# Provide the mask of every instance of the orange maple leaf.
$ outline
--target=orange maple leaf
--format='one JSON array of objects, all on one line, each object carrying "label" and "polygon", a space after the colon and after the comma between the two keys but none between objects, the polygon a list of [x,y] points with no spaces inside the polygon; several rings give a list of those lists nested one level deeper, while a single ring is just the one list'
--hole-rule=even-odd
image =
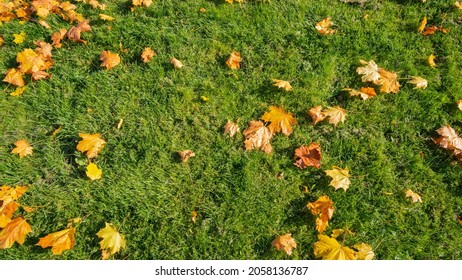
[{"label": "orange maple leaf", "polygon": [[279,236],[275,239],[272,242],[272,246],[274,246],[278,251],[283,250],[285,251],[287,255],[291,255],[293,249],[297,248],[297,246],[296,241],[292,238],[291,233],[290,233],[283,235]]},{"label": "orange maple leaf", "polygon": [[333,24],[328,16],[327,18],[326,18],[316,23],[315,27],[318,32],[322,35],[331,35],[335,33],[337,31],[331,28]]},{"label": "orange maple leaf", "polygon": [[100,56],[100,60],[102,61],[101,65],[102,67],[106,67],[106,69],[111,69],[120,63],[120,56],[116,53],[112,53],[109,51],[103,51]]},{"label": "orange maple leaf", "polygon": [[381,85],[380,92],[391,93],[398,93],[400,85],[397,79],[397,74],[393,72],[388,71],[380,67],[379,71],[380,77],[377,83],[377,84]]},{"label": "orange maple leaf", "polygon": [[[66,36],[67,36],[69,40],[77,42],[86,44],[86,41],[82,40],[81,37],[81,33],[90,31],[92,29],[90,25],[89,24],[88,20],[83,20],[85,21],[80,21],[77,25],[72,27],[67,31]],[[61,31],[62,30],[58,31],[61,32]]]},{"label": "orange maple leaf", "polygon": [[272,147],[269,142],[273,135],[268,128],[264,124],[263,122],[259,121],[251,121],[248,128],[242,134],[247,138],[244,142],[246,151],[247,150],[260,149],[268,154],[272,152]]},{"label": "orange maple leaf", "polygon": [[282,107],[270,106],[270,112],[265,112],[261,119],[266,122],[270,122],[268,128],[272,134],[279,132],[281,132],[287,136],[289,136],[292,132],[292,125],[297,124],[297,120],[294,118],[292,113],[287,113]]},{"label": "orange maple leaf", "polygon": [[185,150],[181,151],[178,151],[178,153],[181,158],[183,163],[187,162],[190,157],[194,157],[195,155],[195,153],[193,151],[189,150]]},{"label": "orange maple leaf", "polygon": [[239,69],[240,67],[240,63],[242,60],[241,56],[239,52],[232,52],[229,57],[226,63],[231,69]]},{"label": "orange maple leaf", "polygon": [[19,154],[19,157],[22,158],[25,156],[30,155],[32,155],[32,151],[33,149],[30,145],[29,143],[24,140],[19,140],[14,143],[16,147],[10,152]]},{"label": "orange maple leaf", "polygon": [[60,48],[62,47],[61,40],[63,40],[67,33],[67,30],[63,28],[58,31],[52,34],[51,39],[53,43],[52,45],[56,48]]},{"label": "orange maple leaf", "polygon": [[0,214],[1,215],[5,216],[5,217],[10,219],[14,216],[13,215],[19,207],[19,203],[16,202],[10,198],[6,198],[8,199],[4,199],[1,201]]},{"label": "orange maple leaf", "polygon": [[44,237],[40,238],[38,243],[36,245],[43,248],[52,247],[52,253],[56,255],[60,255],[66,250],[70,250],[74,247],[75,243],[75,227],[71,227],[57,232],[51,233]]},{"label": "orange maple leaf", "polygon": [[315,202],[311,202],[307,204],[307,208],[310,210],[313,215],[317,216],[316,223],[316,228],[319,233],[321,233],[325,230],[328,225],[328,221],[332,218],[334,210],[334,204],[332,200],[327,196],[320,196]]},{"label": "orange maple leaf", "polygon": [[304,145],[303,145],[295,150],[295,159],[300,158],[293,164],[296,166],[300,168],[301,169],[307,168],[308,166],[312,166],[316,168],[320,168],[320,163],[322,156],[321,152],[320,145],[316,143],[311,143],[308,147]]},{"label": "orange maple leaf", "polygon": [[26,235],[32,231],[31,227],[26,220],[20,217],[17,217],[7,224],[0,233],[0,249],[4,249],[11,248],[15,242],[21,245],[24,243]]},{"label": "orange maple leaf", "polygon": [[272,79],[273,83],[273,85],[277,87],[285,90],[286,91],[292,91],[293,89],[289,82],[284,80]]},{"label": "orange maple leaf", "polygon": [[9,69],[3,81],[11,84],[16,86],[23,87],[25,84],[24,80],[20,71],[14,68],[10,68],[12,69]]},{"label": "orange maple leaf", "polygon": [[342,89],[349,92],[350,94],[350,96],[360,96],[363,100],[367,100],[368,99],[376,96],[376,93],[374,88],[368,87],[360,87],[362,88],[358,91],[354,89],[348,88]]},{"label": "orange maple leaf", "polygon": [[323,121],[326,117],[326,116],[322,111],[322,106],[317,106],[308,110],[308,113],[309,115],[312,119],[313,124],[317,124],[318,122]]},{"label": "orange maple leaf", "polygon": [[44,58],[33,50],[31,49],[25,49],[25,50],[19,53],[18,54],[16,60],[19,64],[19,69],[22,73],[31,74],[40,70],[44,70],[46,65]]},{"label": "orange maple leaf", "polygon": [[141,55],[142,60],[146,63],[152,59],[157,54],[149,47],[148,47],[144,49]]},{"label": "orange maple leaf", "polygon": [[174,67],[174,68],[178,69],[184,67],[184,64],[179,60],[173,57],[170,60],[170,61]]},{"label": "orange maple leaf", "polygon": [[27,191],[28,187],[26,186],[17,186],[13,188],[14,187],[8,186],[4,186],[0,187],[0,200],[4,201],[8,199],[15,200],[17,200]]},{"label": "orange maple leaf", "polygon": [[92,158],[96,157],[104,146],[106,142],[106,141],[100,138],[100,133],[92,134],[79,133],[79,135],[82,139],[78,144],[76,148],[78,151],[82,152],[86,152],[87,157],[91,159]]}]

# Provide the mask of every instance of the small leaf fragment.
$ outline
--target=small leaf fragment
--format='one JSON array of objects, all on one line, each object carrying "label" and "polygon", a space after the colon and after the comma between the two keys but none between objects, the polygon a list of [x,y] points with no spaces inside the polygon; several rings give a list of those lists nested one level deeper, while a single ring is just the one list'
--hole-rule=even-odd
[{"label": "small leaf fragment", "polygon": [[462,100],[458,100],[457,99],[456,104],[458,108],[458,109],[462,111]]},{"label": "small leaf fragment", "polygon": [[427,61],[430,67],[431,66],[433,68],[435,68],[437,66],[435,62],[436,56],[433,54],[431,54],[427,59]]},{"label": "small leaf fragment", "polygon": [[185,150],[181,151],[178,151],[178,153],[181,158],[183,163],[186,163],[190,157],[194,157],[195,155],[195,153],[193,151],[189,150]]},{"label": "small leaf fragment", "polygon": [[272,246],[274,246],[278,251],[284,250],[287,255],[291,255],[293,249],[297,248],[297,246],[296,242],[293,237],[292,239],[291,233],[289,233],[277,237],[277,238],[272,241]]},{"label": "small leaf fragment", "polygon": [[229,134],[230,137],[234,137],[234,136],[240,129],[237,124],[229,120],[228,121],[224,127],[224,134]]},{"label": "small leaf fragment", "polygon": [[242,60],[241,56],[239,52],[232,52],[229,57],[225,64],[229,65],[227,66],[234,70],[240,68],[240,64]]},{"label": "small leaf fragment", "polygon": [[102,61],[101,65],[102,67],[106,67],[107,70],[111,69],[120,63],[120,56],[116,53],[112,53],[109,51],[103,51],[100,55],[100,60]]},{"label": "small leaf fragment", "polygon": [[141,55],[141,58],[144,63],[146,63],[150,61],[156,54],[150,47],[146,47],[143,51]]},{"label": "small leaf fragment", "polygon": [[414,89],[423,89],[427,88],[428,84],[428,81],[425,79],[421,77],[415,76],[410,77],[413,78],[408,82],[415,85]]},{"label": "small leaf fragment", "polygon": [[373,259],[375,255],[372,249],[372,247],[367,244],[363,243],[361,243],[353,246],[353,248],[357,250],[356,254],[357,260],[371,260]]},{"label": "small leaf fragment", "polygon": [[30,155],[32,155],[33,152],[32,151],[33,149],[31,145],[30,147],[30,144],[24,140],[19,140],[14,143],[16,147],[10,152],[19,154],[19,157],[22,158],[25,156]]},{"label": "small leaf fragment", "polygon": [[409,189],[405,192],[406,197],[410,197],[413,203],[417,203],[418,202],[422,203],[422,200],[419,194],[416,193]]},{"label": "small leaf fragment", "polygon": [[196,220],[198,215],[196,211],[194,209],[191,213],[191,219],[194,224],[196,224]]},{"label": "small leaf fragment", "polygon": [[422,33],[424,30],[427,23],[427,19],[425,15],[424,17],[420,23],[420,24],[417,30],[420,33]]},{"label": "small leaf fragment", "polygon": [[87,177],[91,179],[92,180],[96,180],[101,179],[102,175],[102,170],[98,168],[96,164],[92,163],[89,163],[88,167],[87,165],[86,173]]},{"label": "small leaf fragment", "polygon": [[462,11],[462,2],[456,1],[454,4],[454,5],[457,9],[461,9]]},{"label": "small leaf fragment", "polygon": [[170,61],[174,67],[174,68],[179,69],[185,66],[184,65],[180,60],[179,60],[173,57],[170,60]]},{"label": "small leaf fragment", "polygon": [[26,87],[18,87],[14,90],[16,91],[11,92],[10,95],[11,96],[19,96],[23,94],[26,89]]},{"label": "small leaf fragment", "polygon": [[333,24],[333,23],[329,17],[328,17],[316,23],[315,28],[321,35],[331,35],[335,33],[337,31],[331,28]]},{"label": "small leaf fragment", "polygon": [[115,20],[115,18],[111,16],[104,14],[99,14],[100,19],[106,21],[111,21]]},{"label": "small leaf fragment", "polygon": [[26,35],[27,34],[23,31],[22,31],[18,34],[13,34],[14,38],[13,42],[16,44],[21,44],[25,41]]},{"label": "small leaf fragment", "polygon": [[292,91],[293,89],[289,82],[287,81],[275,79],[272,79],[273,85],[277,87],[286,91]]},{"label": "small leaf fragment", "polygon": [[361,87],[361,89],[359,91],[354,89],[348,88],[342,89],[349,92],[350,96],[360,96],[363,100],[367,100],[368,99],[376,96],[376,93],[374,88],[370,87]]}]

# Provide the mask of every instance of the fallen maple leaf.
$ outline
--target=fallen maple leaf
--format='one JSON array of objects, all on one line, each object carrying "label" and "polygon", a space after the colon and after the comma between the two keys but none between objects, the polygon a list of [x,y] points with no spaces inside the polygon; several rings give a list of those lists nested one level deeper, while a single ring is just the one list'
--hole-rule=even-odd
[{"label": "fallen maple leaf", "polygon": [[148,7],[152,4],[152,0],[132,0],[133,7],[134,6],[144,6]]},{"label": "fallen maple leaf", "polygon": [[87,177],[91,179],[92,180],[96,180],[101,179],[102,175],[102,170],[98,168],[96,164],[92,163],[89,163],[89,164],[87,167],[86,173]]},{"label": "fallen maple leaf", "polygon": [[25,41],[26,33],[23,31],[22,31],[18,34],[13,34],[14,38],[13,42],[16,44],[21,44]]},{"label": "fallen maple leaf", "polygon": [[422,203],[422,200],[419,194],[416,193],[409,189],[405,192],[406,197],[410,197],[413,203],[417,203],[418,202]]},{"label": "fallen maple leaf", "polygon": [[316,223],[316,230],[320,233],[324,232],[326,228],[328,225],[328,221],[332,218],[334,210],[334,204],[332,200],[327,196],[321,196],[314,202],[309,202],[306,207],[310,210],[313,215],[317,216]]},{"label": "fallen maple leaf", "polygon": [[117,230],[114,225],[110,223],[106,223],[106,227],[102,229],[96,234],[99,238],[103,238],[100,242],[100,247],[103,252],[103,259],[107,259],[109,256],[114,254],[118,252],[126,246],[126,241],[124,235],[120,234]]},{"label": "fallen maple leaf", "polygon": [[46,63],[44,57],[34,51],[35,50],[29,49],[25,49],[25,50],[19,53],[18,54],[16,60],[19,64],[19,69],[22,73],[31,74],[38,71],[43,70],[46,68]]},{"label": "fallen maple leaf", "polygon": [[328,236],[324,235],[318,235],[318,241],[314,245],[314,254],[316,258],[321,258],[324,260],[357,260],[356,256],[355,251],[348,247],[339,244],[337,240]]},{"label": "fallen maple leaf", "polygon": [[92,29],[87,20],[83,20],[85,21],[79,21],[79,23],[75,26],[72,27],[67,31],[66,36],[67,36],[69,40],[77,42],[86,44],[86,41],[82,40],[81,37],[81,33],[83,32],[87,32],[91,30],[93,30]]},{"label": "fallen maple leaf", "polygon": [[1,205],[0,210],[0,214],[5,216],[5,217],[10,219],[14,216],[13,215],[19,207],[19,203],[16,202],[10,198],[8,198],[3,200],[2,200],[0,204]]},{"label": "fallen maple leaf", "polygon": [[32,231],[31,227],[26,220],[20,217],[17,217],[10,222],[4,227],[0,233],[0,249],[4,249],[11,248],[15,242],[21,245],[24,243],[27,234]]},{"label": "fallen maple leaf", "polygon": [[40,238],[38,243],[36,245],[43,248],[52,247],[52,253],[56,255],[60,255],[66,250],[70,250],[74,247],[75,243],[75,227],[71,227],[57,232],[51,233],[44,237]]},{"label": "fallen maple leaf", "polygon": [[322,106],[317,106],[308,110],[308,113],[309,115],[312,119],[313,124],[317,124],[318,122],[323,121],[326,117],[326,116],[322,111]]},{"label": "fallen maple leaf", "polygon": [[337,31],[333,29],[332,30],[333,21],[332,23],[329,17],[326,18],[316,23],[315,27],[319,34],[320,33],[322,35],[330,35],[335,33]]},{"label": "fallen maple leaf", "polygon": [[11,218],[7,217],[8,216],[4,214],[0,214],[0,229],[3,228],[11,222]]},{"label": "fallen maple leaf", "polygon": [[368,87],[362,87],[359,91],[354,89],[349,88],[345,88],[342,90],[348,91],[351,97],[352,96],[360,96],[363,100],[367,100],[368,99],[376,96],[376,93],[374,88]]},{"label": "fallen maple leaf", "polygon": [[193,151],[189,150],[185,150],[181,151],[178,151],[178,153],[181,158],[183,163],[186,163],[190,157],[194,157],[195,155],[195,153]]},{"label": "fallen maple leaf", "polygon": [[336,190],[340,188],[344,189],[345,192],[349,187],[350,183],[351,183],[349,177],[350,177],[348,169],[342,169],[334,165],[332,170],[327,170],[325,171],[328,176],[332,178],[332,180],[329,184],[335,188],[335,190]]},{"label": "fallen maple leaf", "polygon": [[371,260],[373,259],[375,255],[372,249],[372,247],[367,244],[363,243],[361,243],[353,246],[353,248],[357,250],[356,254],[357,260]]},{"label": "fallen maple leaf", "polygon": [[427,59],[427,61],[430,67],[431,66],[433,68],[435,68],[437,66],[435,62],[436,56],[433,54],[431,54]]},{"label": "fallen maple leaf", "polygon": [[[32,80],[35,81],[43,79],[50,78],[51,76],[52,75],[48,73],[43,71],[39,71],[32,73]],[[24,89],[25,91],[25,88]]]},{"label": "fallen maple leaf", "polygon": [[423,89],[427,88],[428,84],[428,81],[425,79],[421,77],[416,76],[412,76],[412,79],[408,82],[415,85],[414,89],[419,89],[419,88]]},{"label": "fallen maple leaf", "polygon": [[83,153],[86,152],[87,157],[91,159],[92,158],[96,157],[104,146],[106,142],[102,139],[100,137],[100,133],[92,134],[79,133],[79,137],[83,138],[82,139],[78,144],[76,148],[79,151]]},{"label": "fallen maple leaf", "polygon": [[247,138],[244,142],[246,151],[247,150],[260,149],[268,154],[271,153],[272,149],[270,142],[269,142],[273,135],[268,128],[264,124],[263,122],[259,121],[251,121],[248,128],[242,134]]},{"label": "fallen maple leaf", "polygon": [[378,81],[377,80],[377,84],[381,85],[380,92],[391,93],[398,93],[400,85],[397,79],[397,74],[393,72],[388,71],[380,67],[379,71],[380,77]]},{"label": "fallen maple leaf", "polygon": [[106,21],[111,21],[115,20],[115,18],[105,14],[99,14],[100,19]]},{"label": "fallen maple leaf", "polygon": [[456,104],[458,108],[458,109],[462,111],[462,100],[458,100],[457,99]]},{"label": "fallen maple leaf", "polygon": [[336,238],[342,234],[346,235],[347,234],[353,235],[352,234],[354,233],[352,232],[347,228],[345,229],[336,229],[332,230],[331,236],[332,238]]},{"label": "fallen maple leaf", "polygon": [[362,76],[362,81],[365,82],[371,82],[376,83],[379,79],[380,78],[379,69],[378,65],[372,60],[368,62],[364,61],[365,60],[360,60],[360,63],[366,66],[361,67],[358,67],[355,71],[359,74],[364,76]]},{"label": "fallen maple leaf", "polygon": [[60,48],[62,47],[61,40],[63,40],[67,33],[67,30],[63,28],[58,31],[52,34],[51,39],[53,43],[51,44],[56,48]]},{"label": "fallen maple leaf", "polygon": [[180,68],[184,67],[184,64],[179,60],[173,57],[170,60],[170,61],[174,67],[175,68],[179,69]]},{"label": "fallen maple leaf", "polygon": [[286,91],[292,91],[293,89],[289,82],[287,81],[275,79],[272,79],[273,85],[279,88],[281,88],[285,90]]},{"label": "fallen maple leaf", "polygon": [[14,91],[10,93],[10,96],[19,96],[23,94],[26,89],[26,87],[17,87]]},{"label": "fallen maple leaf", "polygon": [[278,251],[283,250],[285,251],[287,255],[291,255],[293,249],[297,248],[297,246],[296,241],[292,238],[291,233],[290,233],[283,235],[279,236],[275,239],[272,242],[272,246],[274,246]]},{"label": "fallen maple leaf", "polygon": [[449,32],[449,29],[445,28],[441,26],[442,27],[433,26],[432,26],[425,28],[425,29],[422,34],[425,36],[432,35],[439,31],[445,34]]},{"label": "fallen maple leaf", "polygon": [[336,107],[330,107],[322,111],[323,114],[329,117],[329,123],[334,125],[337,126],[339,122],[345,123],[344,122],[345,120],[347,115],[346,112],[346,110],[338,106],[334,106]]},{"label": "fallen maple leaf", "polygon": [[10,68],[6,74],[6,75],[3,81],[11,84],[16,86],[23,87],[25,84],[24,80],[20,71],[14,68]]},{"label": "fallen maple leaf", "polygon": [[101,65],[102,67],[106,67],[106,69],[111,69],[120,63],[120,56],[116,53],[112,53],[109,51],[103,51],[100,56],[100,60],[102,61]]},{"label": "fallen maple leaf", "polygon": [[229,57],[226,63],[231,69],[239,69],[240,67],[240,63],[242,60],[242,59],[239,52],[232,52]]},{"label": "fallen maple leaf", "polygon": [[295,150],[295,159],[300,158],[293,164],[296,166],[300,168],[301,169],[307,168],[308,166],[312,166],[316,168],[320,168],[320,163],[322,156],[321,152],[320,145],[316,143],[311,143],[308,147],[304,145],[301,146]]},{"label": "fallen maple leaf", "polygon": [[0,188],[0,200],[4,201],[9,199],[13,200],[17,200],[27,191],[28,187],[26,186],[18,186],[14,187],[8,186],[3,186],[1,187]]},{"label": "fallen maple leaf", "polygon": [[228,121],[224,127],[224,134],[229,134],[231,138],[232,137],[238,132],[239,132],[240,129],[237,124],[229,120]]},{"label": "fallen maple leaf", "polygon": [[146,47],[143,51],[141,55],[142,60],[146,63],[152,59],[156,54],[150,47]]},{"label": "fallen maple leaf", "polygon": [[32,155],[32,151],[33,149],[31,145],[30,147],[30,144],[24,140],[19,140],[14,143],[15,147],[16,146],[11,152],[11,153],[15,153],[19,154],[19,157],[22,158],[25,156],[30,155]]},{"label": "fallen maple leaf", "polygon": [[462,3],[458,1],[457,0],[454,4],[455,7],[459,9],[462,9]]},{"label": "fallen maple leaf", "polygon": [[424,30],[427,23],[427,19],[425,15],[424,17],[420,23],[420,24],[417,30],[420,33],[422,33]]},{"label": "fallen maple leaf", "polygon": [[261,119],[266,122],[270,122],[268,128],[272,134],[279,132],[281,132],[287,136],[289,136],[292,132],[292,125],[297,124],[297,120],[293,117],[293,114],[289,112],[285,112],[285,111],[282,107],[270,106],[269,108],[270,112],[265,112]]},{"label": "fallen maple leaf", "polygon": [[457,150],[462,150],[462,140],[456,132],[451,126],[444,126],[435,131],[441,136],[433,140],[436,144],[445,149],[452,150],[450,151]]}]

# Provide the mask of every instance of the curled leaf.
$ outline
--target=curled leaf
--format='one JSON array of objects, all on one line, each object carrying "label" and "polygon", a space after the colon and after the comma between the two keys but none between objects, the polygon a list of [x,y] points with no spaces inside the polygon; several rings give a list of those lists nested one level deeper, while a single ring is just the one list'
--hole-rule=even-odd
[{"label": "curled leaf", "polygon": [[430,67],[431,66],[433,68],[435,68],[437,66],[435,62],[436,56],[433,54],[431,54],[427,59],[427,61]]},{"label": "curled leaf", "polygon": [[230,137],[232,137],[240,130],[237,124],[229,120],[228,121],[224,128],[224,133],[230,135]]},{"label": "curled leaf", "polygon": [[87,167],[86,173],[87,177],[91,179],[92,180],[96,180],[101,179],[102,175],[102,170],[98,168],[96,164],[92,163],[90,163]]},{"label": "curled leaf", "polygon": [[242,60],[242,59],[239,52],[232,52],[229,57],[226,63],[231,69],[239,69],[240,67],[240,63]]},{"label": "curled leaf", "polygon": [[333,24],[330,18],[328,17],[316,23],[315,28],[321,35],[331,35],[335,33],[337,31],[331,28]]},{"label": "curled leaf", "polygon": [[289,82],[287,81],[275,79],[273,79],[273,85],[277,87],[285,90],[286,91],[292,91],[293,89]]},{"label": "curled leaf", "polygon": [[425,79],[421,77],[416,76],[412,76],[412,79],[408,82],[415,85],[414,89],[419,89],[419,88],[423,89],[427,88],[428,84],[428,81]]},{"label": "curled leaf", "polygon": [[317,106],[308,110],[308,114],[312,119],[313,124],[317,124],[318,122],[323,121],[326,117],[326,116],[322,111],[322,106]]},{"label": "curled leaf", "polygon": [[424,30],[427,23],[427,19],[425,15],[424,17],[420,23],[420,24],[417,30],[420,33],[422,33]]},{"label": "curled leaf", "polygon": [[184,67],[183,63],[179,60],[173,57],[170,60],[170,61],[174,67],[175,68],[179,69],[180,68]]},{"label": "curled leaf", "polygon": [[312,166],[316,168],[320,168],[320,163],[322,156],[321,152],[320,145],[316,143],[311,143],[308,147],[304,145],[301,146],[295,150],[295,159],[299,159],[293,164],[301,169],[303,169]]}]

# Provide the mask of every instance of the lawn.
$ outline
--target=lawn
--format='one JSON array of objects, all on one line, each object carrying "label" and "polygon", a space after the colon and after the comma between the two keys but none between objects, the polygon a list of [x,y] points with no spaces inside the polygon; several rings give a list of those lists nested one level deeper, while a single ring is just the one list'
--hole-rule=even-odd
[{"label": "lawn", "polygon": [[[229,4],[222,0],[155,0],[151,6],[130,8],[131,1],[101,1],[108,6],[103,12],[81,2],[72,2],[89,22],[93,30],[81,34],[87,45],[65,40],[62,47],[52,50],[54,64],[48,71],[53,78],[33,82],[26,78],[26,91],[20,96],[9,96],[15,87],[3,82],[0,90],[0,185],[25,185],[30,187],[19,202],[35,209],[30,213],[18,209],[32,227],[23,245],[0,251],[0,259],[101,259],[97,232],[107,223],[113,223],[126,239],[127,248],[111,257],[115,259],[314,259],[314,243],[318,240],[314,217],[305,205],[326,194],[334,201],[335,211],[324,234],[329,235],[333,229],[347,228],[354,233],[344,241],[347,246],[363,242],[372,246],[376,259],[462,259],[462,227],[457,218],[462,212],[462,166],[451,153],[435,145],[436,129],[448,124],[462,134],[462,113],[455,104],[462,96],[462,10],[455,9],[453,0],[427,1],[370,0],[361,5],[333,0],[271,0]],[[243,134],[232,137],[223,133],[228,120],[237,121],[242,131],[269,110],[269,106],[281,106],[298,120],[291,135],[276,134],[271,141],[273,152],[245,151]],[[51,28],[47,29],[32,21],[22,22],[16,19],[2,24],[0,34],[5,42],[0,48],[0,73],[17,66],[16,55],[40,39],[47,42],[60,27],[68,29],[72,26],[55,14],[46,19]],[[360,59],[373,60],[380,66],[399,75],[401,87],[397,94],[378,93],[376,97],[366,100],[350,96],[342,88],[361,88],[364,84],[356,72]],[[91,181],[85,174],[87,158],[76,149],[80,133],[99,133],[107,143],[94,161],[103,172],[102,179]],[[59,255],[35,245],[42,236],[66,228],[68,219],[83,217],[76,230],[74,248]],[[312,142],[320,143],[322,153],[321,168],[298,169],[294,164],[294,149]],[[341,106],[347,113],[346,121],[335,126],[325,121],[314,125],[306,110],[318,106]],[[351,184],[348,190],[334,190],[325,171],[334,166],[350,169]],[[298,245],[290,256],[270,245],[275,238],[290,232]],[[100,66],[100,54],[104,49],[119,54],[122,62],[109,71]],[[424,36],[416,30],[425,15],[429,24],[448,28],[450,32]],[[33,154],[22,158],[11,152],[16,141],[23,138],[33,146]],[[332,35],[320,36],[314,25],[329,16],[337,31]],[[234,50],[242,55],[241,69],[233,70],[224,63]],[[427,89],[416,89],[406,81],[412,76],[419,76],[429,80]],[[287,92],[272,86],[272,78],[290,81],[294,91]],[[145,64],[139,56],[145,47],[151,47],[158,55]],[[414,203],[404,195],[408,188],[421,195],[422,203]],[[196,154],[183,164],[177,152],[190,149]],[[21,44],[13,43],[14,35],[26,32],[26,40]],[[170,62],[171,56],[181,60],[185,66],[176,70]],[[436,57],[436,67],[430,67],[426,59],[433,53]],[[115,21],[103,21],[99,17],[100,12],[114,17]],[[190,217],[194,210],[197,214],[196,223]]]}]

